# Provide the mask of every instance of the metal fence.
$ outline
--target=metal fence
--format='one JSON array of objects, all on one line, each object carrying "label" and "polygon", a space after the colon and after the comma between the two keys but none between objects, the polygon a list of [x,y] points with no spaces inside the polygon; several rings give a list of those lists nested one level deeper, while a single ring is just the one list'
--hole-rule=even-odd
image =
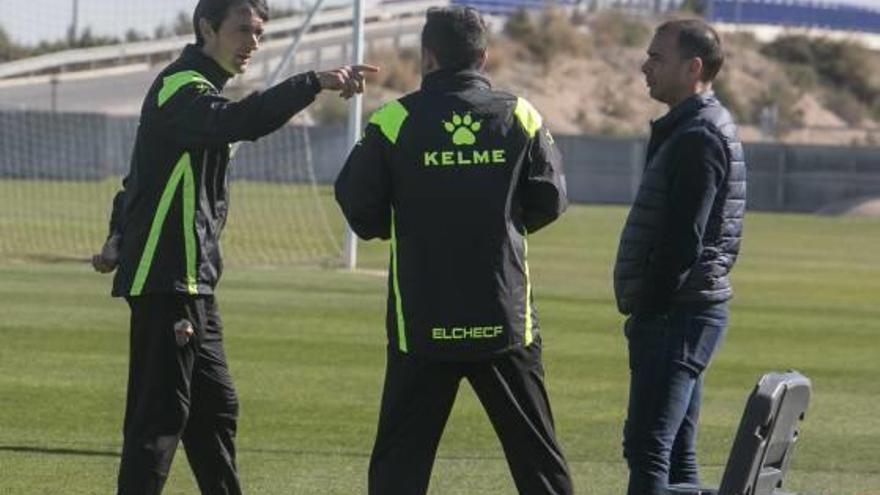
[{"label": "metal fence", "polygon": [[[854,199],[880,196],[880,148],[861,148],[755,143],[745,143],[745,149],[748,172],[748,207],[753,210],[807,212],[814,212],[833,204]],[[565,158],[570,198],[577,202],[630,203],[635,197],[645,159],[646,142],[642,139],[617,139],[582,136],[557,136],[556,140]]]},{"label": "metal fence", "polygon": [[[95,180],[122,175],[127,171],[137,125],[137,118],[87,114],[61,114],[46,112],[0,111],[0,178],[71,180]],[[756,210],[813,212],[834,203],[864,197],[880,197],[880,148],[859,148],[753,143],[745,146],[749,178],[749,207]],[[645,141],[640,138],[612,138],[592,136],[555,136],[564,157],[570,198],[575,202],[590,203],[629,204],[635,196],[645,158]],[[343,127],[302,127],[288,126],[261,140],[259,153],[244,145],[236,158],[233,175],[239,179],[266,181],[301,180],[283,173],[291,156],[303,156],[301,148],[304,134],[308,135],[310,157],[317,182],[330,184],[340,169],[349,148]]]}]

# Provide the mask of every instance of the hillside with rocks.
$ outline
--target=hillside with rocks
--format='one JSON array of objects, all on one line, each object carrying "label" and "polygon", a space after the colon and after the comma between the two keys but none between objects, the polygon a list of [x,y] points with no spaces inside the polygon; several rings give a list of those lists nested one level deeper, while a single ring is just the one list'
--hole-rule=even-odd
[{"label": "hillside with rocks", "polygon": [[[613,136],[647,135],[649,121],[665,113],[665,107],[649,98],[640,68],[655,25],[661,21],[628,16],[614,11],[590,16],[569,15],[558,10],[535,15],[522,14],[494,24],[496,31],[490,48],[488,70],[495,86],[530,99],[541,112],[554,132],[562,134],[593,134]],[[715,87],[717,94],[741,122],[741,134],[745,141],[777,141],[800,143],[848,145],[877,145],[880,141],[880,55],[855,43],[791,36],[764,45],[746,33],[722,34],[727,59]],[[368,54],[369,62],[382,65],[382,72],[374,78],[364,104],[367,115],[382,103],[419,87],[419,51],[378,48]],[[343,121],[347,107],[335,99],[322,98],[312,115],[316,121],[326,123]]]}]

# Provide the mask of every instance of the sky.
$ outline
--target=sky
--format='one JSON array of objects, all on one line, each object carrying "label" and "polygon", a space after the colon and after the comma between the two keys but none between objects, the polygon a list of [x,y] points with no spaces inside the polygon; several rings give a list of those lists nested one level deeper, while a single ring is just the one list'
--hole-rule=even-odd
[{"label": "sky", "polygon": [[[90,26],[94,34],[121,36],[129,29],[133,28],[150,35],[159,24],[172,24],[180,12],[185,12],[190,17],[197,0],[0,0],[0,24],[12,39],[22,44],[34,44],[42,40],[55,40],[64,38],[71,24],[74,2],[78,1],[79,11],[78,25],[81,29]],[[304,0],[269,0],[270,6],[297,7],[303,5]],[[312,3],[306,0],[305,5]]]},{"label": "sky", "polygon": [[[120,35],[132,26],[149,33],[160,23],[170,23],[180,11],[185,10],[191,12],[197,0],[77,0],[79,5],[79,27],[91,26],[94,33]],[[55,40],[64,38],[71,24],[74,0],[0,0],[0,23],[12,39],[19,43],[33,44],[41,40]]]},{"label": "sky", "polygon": [[[79,1],[79,28],[90,26],[94,34],[121,36],[129,29],[134,28],[150,35],[159,24],[171,24],[180,12],[190,15],[198,0],[0,0],[0,24],[14,41],[25,44],[34,44],[42,40],[55,40],[64,38],[71,23],[74,2]],[[880,8],[880,0],[823,0],[827,3],[843,3]],[[269,0],[270,5],[284,7],[301,7],[312,3],[308,0]]]}]

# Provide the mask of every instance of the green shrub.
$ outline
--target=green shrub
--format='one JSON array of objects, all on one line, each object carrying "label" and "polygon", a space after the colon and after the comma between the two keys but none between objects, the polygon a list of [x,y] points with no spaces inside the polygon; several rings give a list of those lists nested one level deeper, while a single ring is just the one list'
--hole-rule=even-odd
[{"label": "green shrub", "polygon": [[708,8],[707,4],[707,0],[684,0],[679,8],[681,11],[697,15],[702,16],[707,12]]},{"label": "green shrub", "polygon": [[816,66],[815,62],[814,40],[802,35],[795,35],[781,37],[766,45],[761,49],[761,53],[769,57],[786,63],[795,64],[802,64],[812,66]]},{"label": "green shrub", "polygon": [[21,47],[12,41],[3,27],[0,25],[0,63],[18,59],[26,56],[26,51]]},{"label": "green shrub", "polygon": [[880,97],[880,83],[876,78],[876,73],[880,68],[880,56],[862,45],[846,41],[835,41],[818,38],[808,38],[804,36],[788,36],[777,39],[760,50],[767,56],[786,63],[812,67],[816,73],[819,81],[832,86],[837,90],[851,93],[854,97],[864,104],[870,105]]},{"label": "green shrub", "polygon": [[534,37],[536,33],[536,28],[529,15],[525,10],[521,9],[509,17],[502,30],[510,39],[521,42],[526,42]]},{"label": "green shrub", "polygon": [[783,68],[791,84],[803,91],[815,89],[819,83],[819,76],[813,66],[801,63],[793,63],[789,64],[783,64]]},{"label": "green shrub", "polygon": [[869,104],[868,111],[871,117],[875,120],[880,121],[880,98]]}]

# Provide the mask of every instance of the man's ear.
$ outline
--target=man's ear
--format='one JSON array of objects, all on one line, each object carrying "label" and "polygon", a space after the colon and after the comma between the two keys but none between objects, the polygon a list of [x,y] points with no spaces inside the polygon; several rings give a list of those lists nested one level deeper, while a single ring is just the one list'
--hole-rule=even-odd
[{"label": "man's ear", "polygon": [[693,57],[689,63],[688,68],[688,75],[694,78],[698,81],[702,81],[703,77],[703,73],[704,65],[702,59],[699,57]]},{"label": "man's ear", "polygon": [[208,20],[204,18],[200,18],[198,24],[200,33],[202,37],[206,42],[211,41],[216,37],[216,33],[213,28],[211,24]]},{"label": "man's ear", "polygon": [[424,74],[435,70],[439,68],[439,65],[436,58],[432,52],[426,48],[422,47],[421,54],[422,59],[421,64]]},{"label": "man's ear", "polygon": [[477,69],[482,72],[485,68],[488,61],[488,50],[483,50],[479,56],[478,58]]}]

